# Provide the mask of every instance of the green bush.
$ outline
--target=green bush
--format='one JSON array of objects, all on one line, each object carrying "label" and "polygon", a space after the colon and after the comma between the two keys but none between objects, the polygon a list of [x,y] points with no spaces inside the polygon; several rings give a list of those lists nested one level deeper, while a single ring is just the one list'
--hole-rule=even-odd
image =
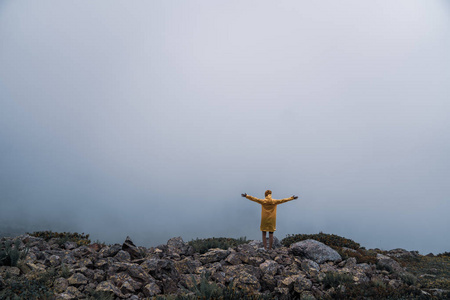
[{"label": "green bush", "polygon": [[241,244],[247,243],[246,237],[242,237],[238,239],[221,237],[222,238],[218,238],[212,237],[214,238],[198,239],[192,240],[187,243],[193,247],[195,252],[197,252],[201,254],[205,253],[210,249],[214,248],[227,249],[230,247],[235,247]]},{"label": "green bush", "polygon": [[450,257],[450,252],[444,252],[437,255],[439,257]]},{"label": "green bush", "polygon": [[368,250],[361,248],[355,250],[356,252],[345,250],[343,248],[333,247],[341,256],[343,260],[345,260],[351,257],[355,257],[357,264],[361,263],[376,264],[378,260],[376,256],[377,252],[373,250]]},{"label": "green bush", "polygon": [[222,287],[213,282],[209,281],[209,274],[202,274],[201,279],[199,284],[186,291],[187,293],[183,295],[161,295],[156,297],[156,300],[196,300],[200,299],[221,300],[262,300],[277,299],[270,295],[255,295],[247,293],[239,289],[233,287],[232,281],[227,287]]},{"label": "green bush", "polygon": [[415,285],[417,282],[417,277],[410,273],[401,273],[400,276],[399,276],[402,281],[409,285]]},{"label": "green bush", "polygon": [[54,299],[54,294],[51,288],[53,282],[56,278],[56,272],[54,269],[50,269],[32,278],[28,278],[24,276],[7,278],[3,287],[0,291],[0,299],[23,299],[38,300]]},{"label": "green bush", "polygon": [[317,234],[300,234],[288,235],[281,241],[282,245],[288,247],[292,244],[301,241],[309,239],[313,239],[323,243],[331,247],[336,248],[346,247],[356,250],[360,248],[360,244],[355,242],[352,240],[333,234],[328,234],[321,232]]},{"label": "green bush", "polygon": [[14,244],[9,240],[5,241],[2,246],[0,252],[0,266],[17,266],[19,259],[24,259],[28,253],[28,247],[27,247],[23,250],[19,250],[20,242],[21,241],[17,239],[14,243]]},{"label": "green bush", "polygon": [[62,245],[66,242],[69,241],[77,243],[78,246],[85,245],[89,245],[91,242],[89,238],[89,234],[80,233],[62,232],[63,233],[48,231],[36,231],[32,233],[26,233],[28,234],[37,237],[42,238],[47,242],[52,239],[55,238],[57,243],[61,246]]},{"label": "green bush", "polygon": [[[407,300],[414,299],[431,299],[429,296],[423,295],[420,289],[413,286],[402,286],[398,288],[395,288],[388,285],[370,281],[370,282],[358,284],[351,284],[345,285],[345,289],[337,289],[333,294],[325,299],[340,299],[344,300],[369,299],[397,299],[395,300],[403,299]],[[445,299],[444,297],[439,299]]]},{"label": "green bush", "polygon": [[324,284],[325,288],[338,287],[336,286],[348,284],[353,282],[353,278],[352,275],[348,274],[333,272],[327,272],[322,282]]}]

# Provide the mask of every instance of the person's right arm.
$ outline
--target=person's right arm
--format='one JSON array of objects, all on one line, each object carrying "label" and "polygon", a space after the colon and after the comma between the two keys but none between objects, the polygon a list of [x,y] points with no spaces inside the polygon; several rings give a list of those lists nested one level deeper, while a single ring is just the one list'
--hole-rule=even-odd
[{"label": "person's right arm", "polygon": [[241,196],[246,198],[252,201],[256,202],[260,204],[263,204],[264,202],[264,200],[262,199],[257,198],[246,194],[246,193],[242,194],[241,195]]}]

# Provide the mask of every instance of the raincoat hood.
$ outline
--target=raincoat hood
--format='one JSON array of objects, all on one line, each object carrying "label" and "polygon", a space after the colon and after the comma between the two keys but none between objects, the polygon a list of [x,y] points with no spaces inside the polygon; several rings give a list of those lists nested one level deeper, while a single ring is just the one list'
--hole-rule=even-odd
[{"label": "raincoat hood", "polygon": [[265,199],[267,201],[264,201],[268,204],[273,204],[276,202],[272,199],[272,195],[270,194],[266,196]]}]

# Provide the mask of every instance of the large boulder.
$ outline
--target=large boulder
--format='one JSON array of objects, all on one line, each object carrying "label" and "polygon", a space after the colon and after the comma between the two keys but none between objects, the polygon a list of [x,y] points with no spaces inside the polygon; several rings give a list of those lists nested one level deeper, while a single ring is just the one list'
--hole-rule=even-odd
[{"label": "large boulder", "polygon": [[131,257],[131,259],[135,259],[140,258],[142,257],[140,249],[135,245],[129,236],[127,236],[127,237],[123,244],[122,245],[121,250],[125,251],[129,253]]},{"label": "large boulder", "polygon": [[390,272],[398,273],[403,271],[403,269],[398,262],[388,256],[381,254],[378,253],[377,256],[377,260],[378,260],[377,264],[377,268],[379,269],[386,270]]},{"label": "large boulder", "polygon": [[167,246],[169,253],[174,254],[183,255],[187,256],[188,255],[192,255],[194,252],[194,248],[188,244],[184,242],[182,238],[180,237],[176,237],[168,240],[167,245]]},{"label": "large boulder", "polygon": [[125,298],[124,297],[120,290],[110,281],[104,281],[100,283],[99,283],[96,288],[96,291],[100,292],[111,293],[112,293],[121,298]]},{"label": "large boulder", "polygon": [[328,261],[332,261],[334,262],[342,260],[341,256],[332,248],[316,240],[309,239],[295,243],[290,246],[290,252],[295,255],[305,257],[314,261],[320,264]]},{"label": "large boulder", "polygon": [[226,258],[230,253],[230,251],[217,248],[212,248],[214,249],[211,249],[207,252],[201,255],[200,254],[199,261],[203,264],[205,264],[217,262],[222,260]]},{"label": "large boulder", "polygon": [[75,273],[70,277],[68,279],[68,284],[70,285],[74,285],[78,286],[80,285],[84,285],[88,283],[88,278],[87,280],[86,276],[81,273]]},{"label": "large boulder", "polygon": [[262,272],[271,276],[275,276],[278,270],[279,266],[279,264],[272,260],[266,260],[264,263],[260,264],[259,268],[260,268]]},{"label": "large boulder", "polygon": [[418,251],[408,251],[404,249],[400,248],[396,248],[396,249],[389,250],[387,253],[387,255],[391,257],[407,259],[416,258],[420,257],[420,253],[419,255]]}]

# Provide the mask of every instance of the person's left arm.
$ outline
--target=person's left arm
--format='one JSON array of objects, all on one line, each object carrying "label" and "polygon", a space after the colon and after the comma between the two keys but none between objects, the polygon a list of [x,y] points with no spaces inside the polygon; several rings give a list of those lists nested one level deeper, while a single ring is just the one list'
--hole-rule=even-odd
[{"label": "person's left arm", "polygon": [[292,195],[294,196],[288,197],[290,198],[278,199],[274,199],[275,203],[276,204],[280,204],[290,201],[297,199],[298,199],[298,196]]}]

